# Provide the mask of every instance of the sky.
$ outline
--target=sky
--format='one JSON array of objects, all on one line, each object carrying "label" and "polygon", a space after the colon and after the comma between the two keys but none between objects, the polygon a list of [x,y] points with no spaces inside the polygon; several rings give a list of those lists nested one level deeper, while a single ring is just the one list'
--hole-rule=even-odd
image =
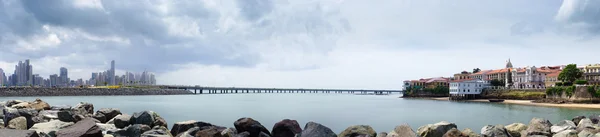
[{"label": "sky", "polygon": [[295,88],[396,89],[400,89],[404,80],[432,77],[448,77],[464,70],[470,71],[475,67],[483,70],[503,68],[509,57],[515,67],[575,64],[594,64],[599,62],[600,42],[600,1],[594,0],[378,0],[133,0],[0,0],[0,68],[11,75],[18,61],[31,60],[34,73],[46,78],[50,75],[58,73],[60,67],[68,68],[71,79],[77,78],[90,79],[91,73],[109,69],[111,60],[115,60],[118,76],[126,71],[139,72],[146,70],[156,74],[158,84],[252,87]]}]

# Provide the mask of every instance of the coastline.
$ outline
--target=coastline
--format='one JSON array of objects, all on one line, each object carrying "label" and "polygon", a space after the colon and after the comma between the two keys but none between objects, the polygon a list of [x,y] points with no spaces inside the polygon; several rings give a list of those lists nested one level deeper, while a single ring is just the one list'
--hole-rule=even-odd
[{"label": "coastline", "polygon": [[[490,102],[486,99],[477,99],[473,100],[465,100],[463,101],[470,102],[493,103],[509,104],[535,106],[548,107],[573,108],[590,109],[600,109],[600,104],[562,104],[542,103],[535,103],[531,102],[534,100],[506,100],[502,102]],[[415,99],[425,99],[443,101],[449,101],[449,97],[434,97],[426,98],[428,97],[424,97]]]}]

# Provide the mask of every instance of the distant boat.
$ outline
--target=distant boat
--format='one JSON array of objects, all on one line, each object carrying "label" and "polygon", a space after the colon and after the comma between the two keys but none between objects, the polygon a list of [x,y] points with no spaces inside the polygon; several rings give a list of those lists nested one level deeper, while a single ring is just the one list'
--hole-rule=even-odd
[{"label": "distant boat", "polygon": [[502,102],[505,100],[501,99],[489,99],[489,102]]}]

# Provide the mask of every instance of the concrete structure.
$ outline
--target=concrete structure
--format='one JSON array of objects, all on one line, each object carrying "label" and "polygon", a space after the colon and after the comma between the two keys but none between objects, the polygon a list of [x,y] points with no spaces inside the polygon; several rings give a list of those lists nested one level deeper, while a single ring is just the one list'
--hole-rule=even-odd
[{"label": "concrete structure", "polygon": [[600,85],[600,64],[590,64],[585,66],[584,66],[582,71],[584,72],[583,79],[587,80],[589,85]]},{"label": "concrete structure", "polygon": [[470,76],[472,73],[466,71],[462,71],[461,73],[454,74],[454,80],[461,80],[470,79]]},{"label": "concrete structure", "polygon": [[438,77],[434,78],[427,78],[423,79],[415,80],[404,81],[405,87],[404,85],[405,90],[407,88],[420,88],[418,89],[427,88],[436,88],[434,87],[440,86],[449,87],[449,84],[450,78]]},{"label": "concrete structure", "polygon": [[376,94],[380,94],[389,93],[387,94],[396,93],[404,93],[400,90],[367,90],[359,89],[361,90],[351,89],[306,89],[284,88],[259,88],[237,87],[207,87],[197,86],[175,85],[154,85],[155,87],[163,89],[178,89],[193,90],[195,94],[221,94],[244,93],[359,93],[366,94],[371,93]]},{"label": "concrete structure", "polygon": [[117,83],[116,84],[115,71],[115,62],[113,59],[111,62],[111,67],[109,71],[108,81],[109,85],[116,85]]},{"label": "concrete structure", "polygon": [[452,100],[473,99],[478,97],[485,88],[489,86],[490,85],[486,82],[482,80],[474,79],[462,79],[464,80],[459,80],[451,81],[450,84],[450,97]]},{"label": "concrete structure", "polygon": [[0,87],[2,87],[6,85],[7,81],[7,79],[5,74],[3,70],[3,69],[0,68]]},{"label": "concrete structure", "polygon": [[62,87],[66,87],[68,86],[70,81],[68,77],[68,72],[67,68],[63,67],[60,68],[60,73],[59,78],[60,80],[58,84],[56,85],[60,85]]}]

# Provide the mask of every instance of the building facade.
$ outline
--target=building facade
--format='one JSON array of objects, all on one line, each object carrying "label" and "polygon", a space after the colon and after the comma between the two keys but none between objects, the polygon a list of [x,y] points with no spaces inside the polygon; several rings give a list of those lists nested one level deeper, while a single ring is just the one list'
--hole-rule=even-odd
[{"label": "building facade", "polygon": [[69,80],[68,76],[68,72],[67,68],[63,67],[61,67],[60,70],[60,74],[59,76],[60,80],[58,84],[59,85],[62,87],[66,87],[68,86],[70,81]]},{"label": "building facade", "polygon": [[584,74],[583,75],[583,79],[587,80],[589,85],[600,85],[600,64],[591,64],[584,66],[583,69]]},{"label": "building facade", "polygon": [[[427,88],[434,88],[439,86],[448,87],[449,87],[449,84],[450,78],[440,77],[436,77],[438,78],[427,78],[423,79],[415,80],[404,81],[404,87],[405,89],[410,88],[416,88],[420,89]],[[156,83],[154,79],[154,84]],[[152,78],[154,77],[153,75]]]},{"label": "building facade", "polygon": [[489,84],[482,80],[466,79],[464,80],[457,80],[450,82],[450,88],[449,86],[450,94],[450,98],[454,100],[469,99],[476,98],[483,90],[484,89],[489,86]]}]

